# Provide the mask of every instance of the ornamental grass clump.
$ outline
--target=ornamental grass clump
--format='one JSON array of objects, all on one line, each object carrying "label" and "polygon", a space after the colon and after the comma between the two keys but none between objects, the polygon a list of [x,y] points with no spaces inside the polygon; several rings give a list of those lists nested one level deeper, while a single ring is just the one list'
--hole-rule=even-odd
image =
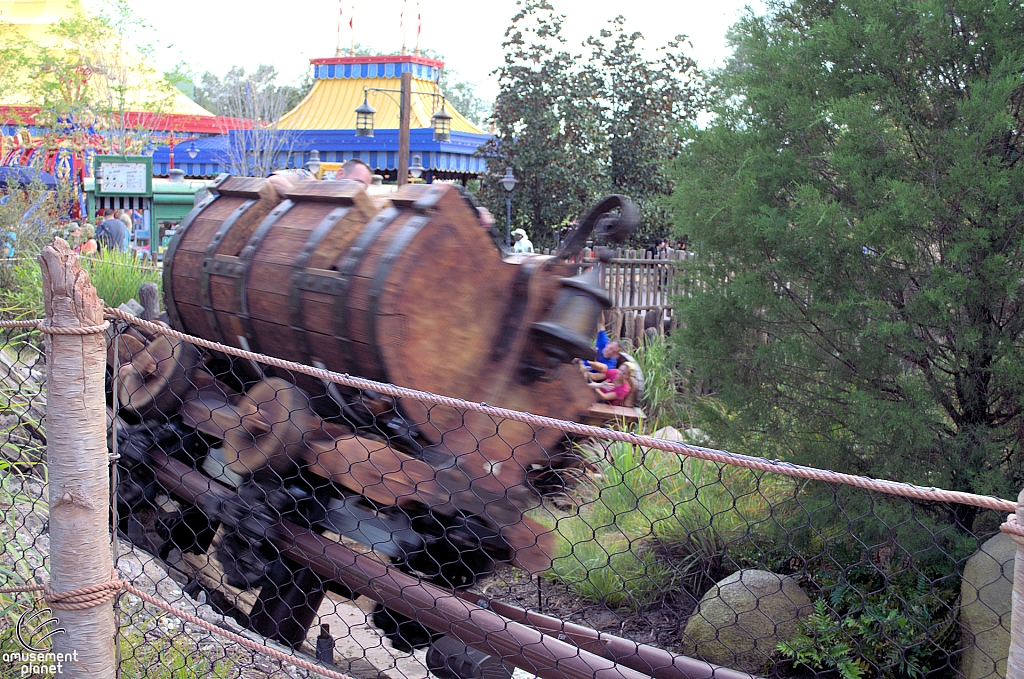
[{"label": "ornamental grass clump", "polygon": [[[146,282],[153,282],[159,287],[162,282],[162,270],[146,260],[138,258],[134,253],[110,250],[104,250],[92,256],[81,256],[80,261],[89,274],[91,282],[107,306],[116,307],[136,297],[140,286]],[[38,263],[32,258],[24,258],[10,263],[0,262],[0,311],[6,318],[38,318],[43,316],[42,278]]]},{"label": "ornamental grass clump", "polygon": [[745,470],[618,442],[609,445],[606,459],[598,463],[600,474],[594,478],[591,497],[580,504],[576,513],[557,522],[558,551],[550,574],[580,598],[614,608],[625,607],[635,609],[663,598],[682,586],[697,594],[720,565],[725,552],[730,546],[750,543],[761,529],[772,527],[787,500],[793,497],[797,486],[785,477],[767,477]]},{"label": "ornamental grass clump", "polygon": [[95,287],[99,296],[108,307],[117,307],[126,302],[137,297],[139,288],[143,283],[152,282],[159,287],[162,281],[162,270],[147,260],[138,258],[134,253],[111,250],[102,250],[95,256],[82,257],[83,266],[88,270],[91,282]]}]

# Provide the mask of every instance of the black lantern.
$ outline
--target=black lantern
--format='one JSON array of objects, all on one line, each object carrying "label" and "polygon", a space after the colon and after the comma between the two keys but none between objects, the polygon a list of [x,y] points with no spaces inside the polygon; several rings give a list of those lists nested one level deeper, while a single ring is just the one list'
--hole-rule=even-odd
[{"label": "black lantern", "polygon": [[431,117],[431,121],[434,132],[433,140],[439,142],[446,142],[450,140],[451,134],[451,124],[452,116],[447,112],[445,104],[443,102],[441,109]]},{"label": "black lantern", "polygon": [[554,362],[569,363],[575,358],[593,360],[597,357],[593,344],[601,311],[611,308],[612,304],[601,283],[599,268],[594,266],[589,272],[570,278],[564,278],[561,282],[563,289],[548,319],[531,325],[531,335]]},{"label": "black lantern", "polygon": [[356,114],[356,137],[374,137],[374,117],[376,110],[368,104],[367,96],[364,92],[364,102],[355,110]]}]

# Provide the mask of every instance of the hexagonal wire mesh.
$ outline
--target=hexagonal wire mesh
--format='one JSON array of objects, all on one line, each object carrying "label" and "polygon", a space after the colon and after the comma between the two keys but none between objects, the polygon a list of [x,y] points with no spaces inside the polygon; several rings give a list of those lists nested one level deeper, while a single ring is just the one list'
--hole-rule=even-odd
[{"label": "hexagonal wire mesh", "polygon": [[[293,652],[358,677],[583,677],[707,677],[841,675],[845,677],[982,676],[1005,670],[1013,543],[997,530],[1008,501],[982,500],[955,515],[948,497],[918,491],[917,499],[737,466],[750,458],[679,455],[702,450],[426,396],[419,411],[407,405],[416,394],[310,368],[291,371],[182,341],[143,323],[127,323],[121,318],[108,346],[108,381],[113,431],[117,569],[125,581],[179,608],[273,649]],[[45,523],[38,346],[11,333],[5,343],[4,531],[3,570],[7,583],[40,579],[45,565]],[[303,676],[307,671],[232,643],[125,594],[118,599],[123,676]]]},{"label": "hexagonal wire mesh", "polygon": [[[46,461],[46,368],[41,335],[27,322],[25,327],[0,327],[0,587],[24,587],[46,579],[49,541],[47,531],[48,511]],[[0,652],[7,654],[22,651],[15,639],[15,623],[23,615],[28,619],[41,614],[44,605],[33,595],[0,593]]]}]

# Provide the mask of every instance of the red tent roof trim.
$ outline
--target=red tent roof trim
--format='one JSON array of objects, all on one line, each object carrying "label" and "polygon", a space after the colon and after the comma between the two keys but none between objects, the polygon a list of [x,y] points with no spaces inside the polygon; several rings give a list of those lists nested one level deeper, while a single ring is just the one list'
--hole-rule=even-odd
[{"label": "red tent roof trim", "polygon": [[[251,129],[251,122],[244,119],[221,116],[202,116],[183,114],[167,114],[129,111],[124,115],[127,126],[152,130],[215,134],[235,129]],[[40,112],[41,107],[17,106],[0,107],[0,121],[4,124],[30,125],[35,123],[34,117]]]},{"label": "red tent roof trim", "polygon": [[393,63],[414,63],[444,69],[444,61],[408,54],[406,55],[366,56],[332,57],[309,59],[312,65],[370,64]]}]

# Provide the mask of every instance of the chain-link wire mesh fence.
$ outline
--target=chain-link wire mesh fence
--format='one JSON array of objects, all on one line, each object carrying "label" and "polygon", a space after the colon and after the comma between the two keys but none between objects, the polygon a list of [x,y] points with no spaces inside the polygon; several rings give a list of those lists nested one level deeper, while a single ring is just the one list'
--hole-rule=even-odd
[{"label": "chain-link wire mesh fence", "polygon": [[[651,438],[515,413],[266,359],[191,338],[122,314],[111,317],[106,358],[115,568],[124,583],[195,617],[188,623],[129,592],[116,600],[121,676],[307,676],[295,658],[356,677],[497,679],[511,677],[739,678],[749,674],[779,677],[1005,677],[1015,544],[999,527],[1012,502],[855,479],[700,448],[694,434],[664,428]],[[1,587],[44,582],[47,563],[42,336],[31,329],[5,329],[0,354],[3,397]],[[45,606],[35,595],[0,594],[5,654],[19,651],[18,622],[28,608]],[[256,640],[260,651],[221,637],[197,621]],[[952,508],[964,500],[971,508],[968,522]]]},{"label": "chain-link wire mesh fence", "polygon": [[[21,587],[33,584],[46,577],[49,540],[47,533],[48,510],[46,490],[46,368],[41,336],[31,324],[20,327],[0,328],[0,586]],[[23,616],[37,624],[42,621],[44,605],[33,597],[9,593],[0,593],[0,650],[4,655],[22,651],[15,638],[16,623]],[[10,671],[13,667],[4,667],[0,674]]]}]

